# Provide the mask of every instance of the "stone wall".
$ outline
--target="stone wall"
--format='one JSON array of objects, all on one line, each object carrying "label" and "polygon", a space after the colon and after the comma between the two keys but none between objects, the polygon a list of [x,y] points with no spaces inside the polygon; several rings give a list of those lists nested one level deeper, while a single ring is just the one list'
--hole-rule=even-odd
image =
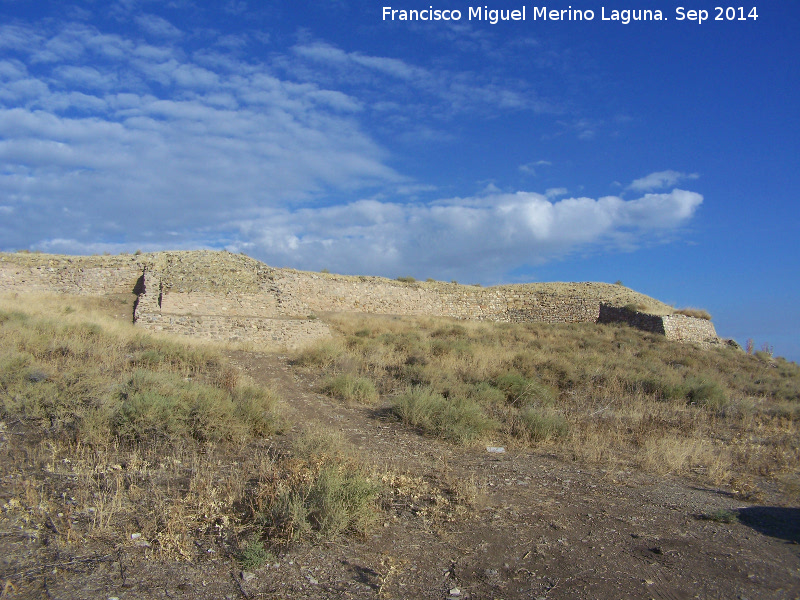
[{"label": "stone wall", "polygon": [[184,335],[206,339],[237,342],[248,341],[258,345],[294,348],[332,335],[328,325],[318,320],[269,318],[210,315],[201,316],[187,315],[174,315],[152,313],[141,316],[137,323],[143,327],[153,331]]},{"label": "stone wall", "polygon": [[[711,322],[672,313],[671,307],[622,286],[600,283],[539,283],[484,287],[441,282],[403,282],[377,277],[358,277],[275,269],[248,257],[225,252],[195,251],[95,257],[71,257],[30,254],[0,254],[0,290],[43,291],[88,295],[136,293],[133,321],[146,329],[224,340],[250,340],[256,343],[294,345],[331,334],[326,325],[315,317],[326,313],[347,312],[393,315],[423,315],[505,322],[624,322],[638,328],[664,335],[669,339],[704,343],[717,337]],[[629,305],[645,306],[647,311],[637,312],[619,307]]]},{"label": "stone wall", "polygon": [[80,295],[99,295],[133,293],[136,283],[142,272],[142,265],[132,261],[126,263],[117,261],[106,266],[63,259],[61,260],[48,260],[42,264],[20,264],[0,259],[0,290],[10,291],[23,289],[29,291],[52,292]]},{"label": "stone wall", "polygon": [[684,342],[693,342],[703,344],[715,343],[719,340],[712,321],[677,314],[660,316],[648,314],[626,308],[601,304],[597,323],[625,323],[635,328],[665,336],[667,339]]},{"label": "stone wall", "polygon": [[715,343],[719,341],[715,328],[712,321],[678,314],[668,315],[663,317],[663,325],[667,339],[684,342]]}]

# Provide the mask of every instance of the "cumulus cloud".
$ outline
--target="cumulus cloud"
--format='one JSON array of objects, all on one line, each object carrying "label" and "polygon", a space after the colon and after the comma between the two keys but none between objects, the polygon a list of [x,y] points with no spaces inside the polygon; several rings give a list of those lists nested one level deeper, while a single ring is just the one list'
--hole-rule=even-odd
[{"label": "cumulus cloud", "polygon": [[699,175],[695,173],[689,174],[670,170],[652,173],[642,178],[634,180],[627,188],[637,192],[668,188],[674,186],[682,181],[699,179]]},{"label": "cumulus cloud", "polygon": [[553,198],[569,194],[567,188],[559,187],[557,188],[548,188],[544,194],[549,198]]},{"label": "cumulus cloud", "polygon": [[583,197],[553,201],[544,195],[530,192],[498,193],[476,197],[447,199],[428,204],[406,204],[366,200],[333,207],[270,211],[236,224],[241,233],[241,242],[234,247],[260,256],[273,264],[295,264],[310,269],[328,268],[354,273],[409,274],[422,277],[492,277],[515,266],[537,264],[594,246],[631,248],[645,237],[652,240],[688,222],[702,201],[700,194],[676,189],[669,193],[645,195],[633,201],[611,196],[594,199]]}]

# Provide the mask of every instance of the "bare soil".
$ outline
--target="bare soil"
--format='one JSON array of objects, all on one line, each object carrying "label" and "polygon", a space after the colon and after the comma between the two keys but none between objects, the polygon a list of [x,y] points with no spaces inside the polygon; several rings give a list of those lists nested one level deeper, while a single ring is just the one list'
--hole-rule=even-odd
[{"label": "bare soil", "polygon": [[[291,546],[272,563],[250,573],[242,573],[225,541],[211,536],[196,540],[197,553],[190,562],[158,562],[149,557],[148,548],[128,542],[98,540],[78,551],[16,532],[0,531],[0,599],[9,598],[271,598],[354,598],[497,599],[650,598],[800,599],[800,507],[789,505],[766,482],[759,504],[744,502],[734,494],[687,479],[654,477],[638,471],[604,470],[547,454],[546,449],[506,449],[505,453],[488,452],[486,447],[459,447],[420,435],[392,419],[385,407],[347,406],[317,393],[319,382],[291,367],[286,356],[239,351],[230,353],[231,362],[255,380],[270,385],[283,398],[293,430],[271,441],[280,446],[303,428],[316,422],[341,433],[375,471],[392,471],[420,492],[390,496],[379,524],[365,539],[341,538],[322,544],[301,543]],[[730,524],[704,517],[729,510],[739,518]]]}]

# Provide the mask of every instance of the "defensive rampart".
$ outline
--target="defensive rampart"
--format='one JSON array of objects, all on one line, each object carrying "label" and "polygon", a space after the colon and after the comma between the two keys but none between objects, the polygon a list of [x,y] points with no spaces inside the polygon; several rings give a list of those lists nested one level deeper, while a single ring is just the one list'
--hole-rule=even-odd
[{"label": "defensive rampart", "polygon": [[[672,313],[671,307],[622,286],[600,283],[540,283],[483,287],[440,282],[404,282],[375,277],[357,277],[272,268],[248,257],[224,252],[196,251],[93,257],[70,257],[20,253],[0,255],[0,290],[57,292],[84,295],[135,294],[133,321],[148,329],[225,340],[247,340],[260,344],[291,346],[331,334],[326,324],[316,317],[326,313],[349,312],[395,315],[423,315],[506,322],[623,322],[679,341],[705,343],[717,339],[711,322]],[[643,307],[642,311],[625,310],[625,305]]]}]

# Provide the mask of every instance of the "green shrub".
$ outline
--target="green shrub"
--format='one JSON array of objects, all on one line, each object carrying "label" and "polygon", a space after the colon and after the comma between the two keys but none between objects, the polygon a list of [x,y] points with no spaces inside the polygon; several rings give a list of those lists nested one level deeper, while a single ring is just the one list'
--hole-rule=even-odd
[{"label": "green shrub", "polygon": [[329,340],[327,340],[303,349],[293,358],[296,365],[307,367],[317,367],[324,368],[328,367],[334,363],[341,357],[344,352],[343,348],[338,344]]},{"label": "green shrub", "polygon": [[688,402],[694,404],[712,409],[718,409],[724,407],[728,401],[725,391],[719,383],[713,380],[698,378],[691,378],[685,382],[683,388],[685,397]]},{"label": "green shrub", "polygon": [[547,440],[561,438],[567,435],[569,427],[564,417],[557,413],[550,411],[545,411],[532,407],[527,407],[519,412],[518,418],[522,430],[523,436],[528,438],[532,442],[542,442]]},{"label": "green shrub", "polygon": [[503,391],[492,385],[486,382],[481,382],[471,385],[466,394],[472,399],[483,406],[492,407],[506,403],[506,395]]},{"label": "green shrub", "polygon": [[416,282],[416,278],[409,276],[403,276],[401,277],[397,277],[396,280],[400,282],[407,283],[412,283]]},{"label": "green shrub", "polygon": [[632,393],[640,392],[660,400],[685,399],[687,391],[679,375],[669,371],[654,372],[649,371],[626,374],[624,372],[620,374],[621,378],[626,384],[627,389]]},{"label": "green shrub", "polygon": [[245,386],[233,393],[204,383],[185,380],[177,374],[153,372],[139,369],[134,372],[119,390],[116,405],[111,418],[114,433],[124,439],[135,441],[164,440],[174,442],[192,438],[199,441],[215,441],[230,440],[244,436],[267,434],[275,430],[277,423],[276,405],[277,399],[271,392],[250,386]]},{"label": "green shrub", "polygon": [[450,355],[462,357],[473,355],[473,349],[469,341],[461,339],[435,339],[430,342],[430,351],[433,356],[438,357]]},{"label": "green shrub", "polygon": [[517,373],[507,373],[495,378],[494,385],[505,394],[508,402],[517,406],[524,406],[532,404],[537,404],[541,406],[549,406],[555,403],[556,397],[556,393],[548,386],[534,379],[527,378]]},{"label": "green shrub", "polygon": [[319,538],[329,538],[345,532],[364,534],[377,517],[376,501],[380,491],[380,487],[355,469],[326,463],[318,471],[294,478],[291,483],[282,485],[261,517],[263,523],[286,539],[295,540],[313,535]]},{"label": "green shrub", "polygon": [[261,387],[250,385],[237,387],[233,393],[234,416],[249,429],[250,433],[255,436],[269,435],[280,429],[281,419],[278,409],[279,400],[277,394],[271,390]]},{"label": "green shrub", "polygon": [[265,564],[276,560],[275,555],[265,549],[263,542],[257,536],[248,542],[238,555],[238,562],[243,570],[251,571],[260,568]]},{"label": "green shrub", "polygon": [[730,524],[738,522],[738,514],[737,512],[725,509],[717,509],[701,515],[698,517],[704,520],[708,520],[720,523]]},{"label": "green shrub", "polygon": [[480,405],[472,399],[459,397],[452,399],[446,398],[428,386],[412,386],[397,398],[391,409],[405,424],[418,428],[427,433],[453,441],[463,443],[483,437],[488,433],[495,430],[499,425],[496,421],[486,415]]},{"label": "green shrub", "polygon": [[342,374],[329,379],[323,386],[323,393],[340,399],[349,403],[356,402],[366,404],[373,404],[377,402],[379,396],[374,384],[371,380],[365,377],[360,377],[349,374]]},{"label": "green shrub", "polygon": [[443,412],[446,401],[444,397],[437,393],[431,388],[427,386],[415,386],[409,388],[395,400],[392,406],[392,411],[406,424],[429,431],[435,430],[435,420],[437,414]]},{"label": "green shrub", "polygon": [[301,434],[292,444],[292,449],[297,456],[306,461],[313,462],[320,462],[328,460],[335,460],[339,462],[345,458],[347,454],[346,446],[341,434],[326,429],[319,426],[312,425],[305,428]]}]

